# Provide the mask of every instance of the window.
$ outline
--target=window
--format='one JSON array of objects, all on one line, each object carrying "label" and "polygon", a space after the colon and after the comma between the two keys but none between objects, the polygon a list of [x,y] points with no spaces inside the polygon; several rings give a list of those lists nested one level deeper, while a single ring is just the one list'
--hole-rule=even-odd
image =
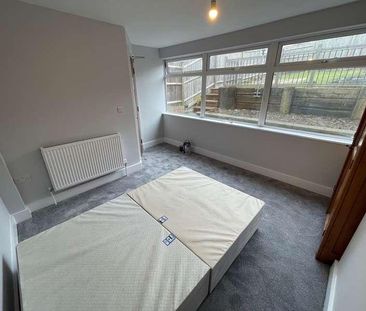
[{"label": "window", "polygon": [[167,108],[167,112],[175,113],[196,115],[196,113],[200,110],[201,100],[202,78],[203,59],[200,57],[192,58],[174,61],[170,61],[166,62],[166,88]]},{"label": "window", "polygon": [[251,66],[260,65],[264,65],[266,62],[267,53],[268,49],[265,48],[260,49],[230,53],[210,56],[209,65],[211,69],[218,68],[237,68]]},{"label": "window", "polygon": [[222,119],[238,122],[257,123],[258,121],[265,79],[265,73],[244,73],[242,74],[216,75],[207,77],[206,96],[206,104],[205,115],[206,117]]},{"label": "window", "polygon": [[361,116],[361,112],[360,108],[364,109],[366,101],[366,68],[336,68],[338,69],[314,70],[309,70],[290,72],[283,72],[275,73],[272,85],[271,94],[269,101],[266,122],[267,125],[313,132],[346,136],[352,136],[357,128]]},{"label": "window", "polygon": [[366,64],[364,56],[366,55],[366,33],[350,35],[283,45],[279,52],[281,56],[273,77],[265,123],[265,125],[331,135],[352,137],[354,134],[366,105]]},{"label": "window", "polygon": [[167,62],[167,67],[168,73],[174,73],[179,74],[193,72],[202,71],[202,58],[195,58],[193,59],[188,59],[184,60]]},{"label": "window", "polygon": [[353,137],[366,106],[366,33],[348,33],[330,37],[288,42],[274,42],[267,46],[212,54],[204,54],[190,59],[166,61],[167,112],[188,114],[193,116],[228,121],[232,123],[249,123],[264,127],[275,127],[290,131],[302,131],[330,136]]},{"label": "window", "polygon": [[288,63],[309,61],[318,60],[325,60],[350,57],[365,56],[366,54],[366,34],[358,34],[354,35],[318,40],[286,45],[283,46],[281,54],[280,63]]},{"label": "window", "polygon": [[201,95],[202,77],[198,76],[175,76],[167,78],[166,86],[167,104],[167,112],[177,113],[192,114],[199,111],[200,107],[201,99]]}]

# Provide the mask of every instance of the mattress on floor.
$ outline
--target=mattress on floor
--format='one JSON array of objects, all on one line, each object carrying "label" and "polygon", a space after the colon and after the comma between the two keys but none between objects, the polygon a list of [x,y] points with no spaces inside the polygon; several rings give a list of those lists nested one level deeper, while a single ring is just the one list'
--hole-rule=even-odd
[{"label": "mattress on floor", "polygon": [[212,270],[211,274],[210,291],[214,288],[256,230],[260,215],[261,209],[264,203],[260,200],[185,167],[181,167],[128,193],[130,197],[140,205],[157,220],[161,222],[166,228],[174,234],[199,257],[210,266]]},{"label": "mattress on floor", "polygon": [[17,248],[22,305],[23,311],[86,310],[111,310],[195,310],[207,295],[209,286],[209,267],[177,239],[166,245],[166,238],[171,234],[132,200],[126,194],[102,205],[20,243]]}]

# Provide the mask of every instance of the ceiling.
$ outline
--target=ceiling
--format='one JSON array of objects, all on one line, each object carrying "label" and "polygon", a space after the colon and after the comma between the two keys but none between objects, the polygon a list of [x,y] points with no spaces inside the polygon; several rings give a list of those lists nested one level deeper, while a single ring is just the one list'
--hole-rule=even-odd
[{"label": "ceiling", "polygon": [[352,2],[354,0],[217,0],[220,15],[217,21],[212,24],[207,19],[207,14],[210,4],[210,0],[22,0],[25,2],[35,4],[53,9],[124,26],[132,43],[152,47],[163,47],[233,31],[297,15]]}]

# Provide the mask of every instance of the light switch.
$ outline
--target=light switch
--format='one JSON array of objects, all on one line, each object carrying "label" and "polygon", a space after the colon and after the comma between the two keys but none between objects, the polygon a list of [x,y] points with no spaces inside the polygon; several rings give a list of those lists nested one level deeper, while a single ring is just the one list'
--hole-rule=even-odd
[{"label": "light switch", "polygon": [[117,106],[117,112],[119,113],[123,113],[123,107],[121,106]]}]

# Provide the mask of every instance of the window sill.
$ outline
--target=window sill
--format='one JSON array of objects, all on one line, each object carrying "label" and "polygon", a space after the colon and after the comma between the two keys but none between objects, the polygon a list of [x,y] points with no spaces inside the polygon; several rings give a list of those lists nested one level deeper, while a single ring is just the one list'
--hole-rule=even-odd
[{"label": "window sill", "polygon": [[312,133],[303,131],[279,128],[267,126],[259,126],[255,124],[249,124],[240,123],[232,121],[218,120],[210,118],[205,118],[173,113],[165,112],[162,114],[165,115],[195,120],[212,123],[237,127],[250,129],[262,131],[267,132],[280,134],[292,136],[314,140],[338,144],[347,146],[352,144],[352,138],[340,136],[321,134]]}]

